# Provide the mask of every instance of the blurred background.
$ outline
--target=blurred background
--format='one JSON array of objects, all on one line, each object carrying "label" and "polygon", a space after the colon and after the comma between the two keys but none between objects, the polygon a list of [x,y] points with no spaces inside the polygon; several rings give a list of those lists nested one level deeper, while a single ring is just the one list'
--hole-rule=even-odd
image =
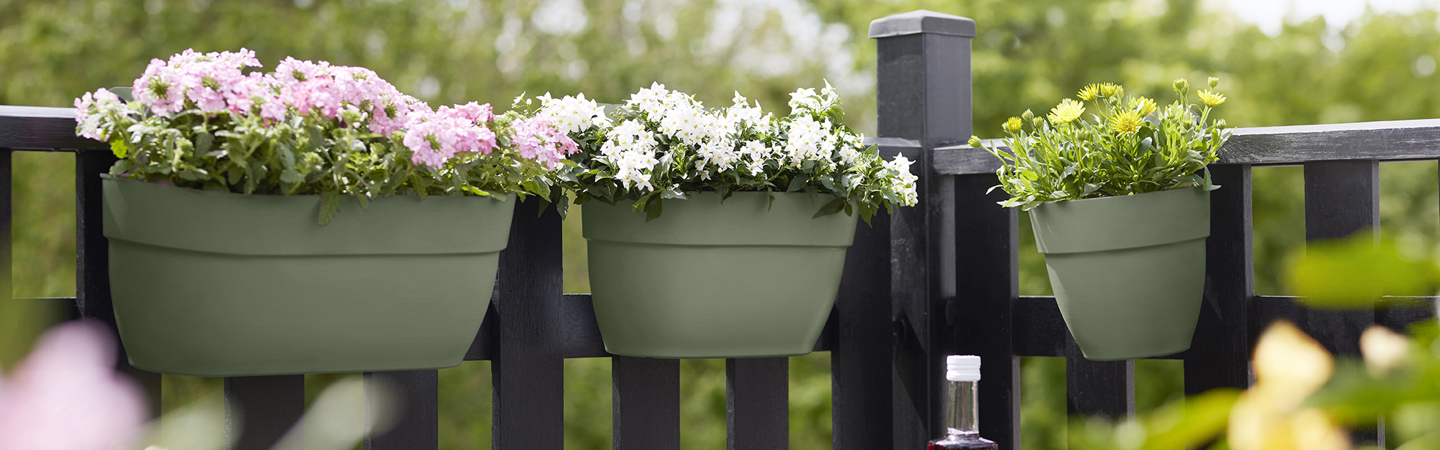
[{"label": "blurred background", "polygon": [[[255,50],[268,69],[287,56],[365,66],[433,106],[470,101],[491,102],[503,109],[519,93],[585,94],[602,102],[618,103],[653,80],[693,94],[713,105],[727,105],[735,89],[778,114],[786,113],[787,92],[829,81],[843,94],[850,125],[872,136],[875,128],[875,43],[865,37],[871,19],[922,8],[975,19],[979,32],[973,43],[974,130],[983,138],[1000,137],[1000,121],[1027,109],[1044,111],[1088,82],[1112,81],[1168,104],[1172,78],[1218,76],[1229,101],[1218,110],[1231,126],[1251,127],[1440,117],[1440,5],[1433,0],[1310,1],[1258,0],[812,0],[683,1],[679,0],[0,0],[0,105],[70,106],[74,98],[95,88],[129,85],[150,60],[183,51]],[[14,155],[15,297],[74,296],[74,162],[64,154],[24,153]],[[1253,186],[1256,292],[1282,295],[1276,273],[1285,255],[1303,245],[1303,175],[1300,167],[1255,168]],[[1381,164],[1381,226],[1411,252],[1433,257],[1440,218],[1437,166],[1434,162]],[[440,372],[441,444],[444,448],[490,448],[490,363],[469,362]],[[566,360],[566,449],[610,448],[611,391],[609,359]],[[1023,449],[1064,449],[1066,429],[1063,358],[1026,358],[1023,362]],[[725,446],[725,397],[723,360],[695,360],[682,362],[682,447],[717,450]],[[792,449],[831,448],[829,354],[791,358],[790,400]],[[0,367],[8,368],[28,349],[35,335],[63,313],[53,301],[15,301],[0,306]],[[1144,411],[1182,394],[1183,375],[1179,361],[1137,361],[1137,410]],[[589,292],[584,243],[576,216],[565,222],[565,291]],[[1021,295],[1048,295],[1051,291],[1025,215],[1021,214]],[[166,376],[162,404],[169,411],[220,388],[219,380]],[[307,390],[312,396],[337,376],[308,375]]]}]

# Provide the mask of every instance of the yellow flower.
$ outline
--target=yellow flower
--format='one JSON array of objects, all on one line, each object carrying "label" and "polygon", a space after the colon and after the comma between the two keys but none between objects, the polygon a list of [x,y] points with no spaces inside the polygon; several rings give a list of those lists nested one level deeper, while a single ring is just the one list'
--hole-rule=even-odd
[{"label": "yellow flower", "polygon": [[1198,95],[1202,101],[1208,106],[1212,107],[1217,106],[1225,102],[1226,97],[1219,93],[1208,90],[1203,90],[1198,92]]},{"label": "yellow flower", "polygon": [[1082,103],[1071,99],[1064,99],[1061,103],[1051,110],[1047,117],[1051,123],[1057,124],[1064,123],[1068,123],[1078,119],[1085,109]]},{"label": "yellow flower", "polygon": [[1098,85],[1100,92],[1103,96],[1112,97],[1123,95],[1123,88],[1120,86],[1109,82]]},{"label": "yellow flower", "polygon": [[1131,109],[1137,112],[1143,117],[1148,116],[1156,110],[1156,103],[1151,99],[1144,97],[1140,97],[1132,100]]},{"label": "yellow flower", "polygon": [[1316,341],[1288,322],[1280,321],[1269,327],[1257,344],[1252,365],[1257,383],[1240,397],[1232,409],[1227,434],[1231,448],[1237,450],[1341,450],[1350,448],[1348,434],[1319,408],[1301,407],[1304,400],[1326,383],[1334,371],[1334,361],[1327,351]]},{"label": "yellow flower", "polygon": [[1023,123],[1020,117],[1010,117],[1001,127],[1006,131],[1011,133],[1015,133],[1020,131],[1023,125]]},{"label": "yellow flower", "polygon": [[1142,116],[1133,110],[1119,113],[1111,119],[1111,127],[1114,131],[1125,134],[1132,134],[1137,133],[1143,122]]},{"label": "yellow flower", "polygon": [[1100,93],[1100,85],[1091,83],[1091,84],[1086,86],[1077,93],[1077,97],[1085,101],[1093,101]]}]

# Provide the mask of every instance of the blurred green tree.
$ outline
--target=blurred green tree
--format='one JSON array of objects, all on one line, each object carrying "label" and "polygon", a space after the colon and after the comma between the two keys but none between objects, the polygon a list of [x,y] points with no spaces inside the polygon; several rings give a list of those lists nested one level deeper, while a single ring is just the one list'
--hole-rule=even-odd
[{"label": "blurred green tree", "polygon": [[[1370,14],[1338,27],[1318,19],[1289,24],[1273,36],[1201,0],[884,0],[683,1],[679,0],[387,0],[267,0],[239,2],[204,0],[0,0],[0,104],[68,106],[74,97],[98,87],[128,85],[149,61],[189,48],[205,51],[250,47],[269,65],[287,56],[369,67],[407,92],[435,105],[476,100],[504,107],[520,92],[584,93],[603,102],[619,102],[640,87],[659,82],[721,105],[737,90],[782,114],[788,91],[830,80],[845,97],[852,126],[873,135],[875,44],[865,37],[871,19],[920,8],[974,18],[978,26],[972,55],[975,131],[981,137],[997,137],[1001,120],[1027,109],[1044,111],[1088,82],[1113,81],[1162,100],[1172,78],[1218,75],[1230,100],[1220,110],[1230,124],[1243,127],[1440,117],[1440,87],[1435,74],[1440,52],[1439,14],[1430,9],[1404,14]],[[73,295],[73,165],[64,155],[24,154],[15,156],[15,293],[22,297]],[[1253,172],[1256,288],[1261,293],[1278,295],[1281,257],[1303,244],[1303,188],[1300,168],[1262,168]],[[1406,248],[1434,257],[1440,208],[1435,162],[1386,164],[1382,170],[1382,226]],[[442,371],[442,441],[447,448],[484,448],[489,441],[488,362]],[[587,449],[609,447],[608,360],[567,361],[567,448]],[[1028,357],[1024,363],[1025,449],[1063,448],[1065,444],[1063,360]],[[724,434],[724,374],[715,360],[682,363],[684,448],[721,448]],[[830,440],[828,354],[791,359],[791,435],[793,448],[825,448]],[[55,308],[31,301],[0,305],[0,366],[12,363]],[[1180,395],[1179,363],[1138,361],[1138,409],[1150,409]],[[589,291],[578,217],[565,223],[566,292]],[[1043,264],[1022,214],[1021,293],[1050,294]],[[167,377],[165,405],[168,409],[215,387],[214,381]],[[313,391],[334,377],[311,376]]]}]

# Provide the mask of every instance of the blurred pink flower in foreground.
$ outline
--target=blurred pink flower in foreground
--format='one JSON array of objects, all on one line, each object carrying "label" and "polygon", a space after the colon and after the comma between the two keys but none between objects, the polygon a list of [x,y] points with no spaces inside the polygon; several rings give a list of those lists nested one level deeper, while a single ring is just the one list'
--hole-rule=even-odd
[{"label": "blurred pink flower in foreground", "polygon": [[116,347],[106,325],[91,321],[77,321],[55,327],[41,337],[30,354],[6,377],[0,380],[0,449],[51,450],[112,450],[124,447],[145,422],[147,413],[141,389],[131,380],[115,371]]}]

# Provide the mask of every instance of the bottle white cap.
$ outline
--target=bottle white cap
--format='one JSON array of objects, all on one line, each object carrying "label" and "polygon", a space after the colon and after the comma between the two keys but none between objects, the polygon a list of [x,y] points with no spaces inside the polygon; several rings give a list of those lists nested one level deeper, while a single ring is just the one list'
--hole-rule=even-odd
[{"label": "bottle white cap", "polygon": [[947,365],[946,378],[950,381],[962,381],[975,382],[980,380],[981,376],[980,368],[981,360],[980,356],[970,355],[952,355],[947,357]]}]

